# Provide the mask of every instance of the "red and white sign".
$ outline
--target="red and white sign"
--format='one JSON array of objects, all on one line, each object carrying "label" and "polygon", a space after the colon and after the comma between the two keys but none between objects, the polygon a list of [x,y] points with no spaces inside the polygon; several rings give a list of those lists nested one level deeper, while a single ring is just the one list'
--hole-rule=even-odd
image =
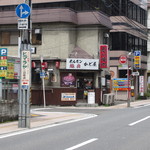
[{"label": "red and white sign", "polygon": [[108,45],[100,45],[100,68],[108,68]]},{"label": "red and white sign", "polygon": [[126,64],[127,62],[127,56],[123,55],[121,55],[119,59],[119,63],[122,64]]},{"label": "red and white sign", "polygon": [[31,57],[31,52],[29,51],[23,50],[21,54],[22,55],[21,58],[22,58],[21,61],[21,84],[22,88],[28,88],[28,87],[30,83],[30,75],[31,63],[30,65]]},{"label": "red and white sign", "polygon": [[45,70],[48,66],[47,62],[42,62],[41,64],[42,70]]},{"label": "red and white sign", "polygon": [[140,96],[144,96],[144,76],[139,76],[139,90]]}]

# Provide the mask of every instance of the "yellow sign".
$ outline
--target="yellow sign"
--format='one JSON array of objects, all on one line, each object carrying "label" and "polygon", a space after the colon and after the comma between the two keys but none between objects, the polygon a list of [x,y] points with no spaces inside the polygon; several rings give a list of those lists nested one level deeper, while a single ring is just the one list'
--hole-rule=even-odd
[{"label": "yellow sign", "polygon": [[14,63],[10,62],[9,61],[7,65],[8,71],[7,69],[7,74],[6,78],[9,79],[14,79]]},{"label": "yellow sign", "polygon": [[4,60],[0,60],[0,66],[6,67],[7,65],[7,59],[2,59]]},{"label": "yellow sign", "polygon": [[7,70],[0,70],[0,77],[6,77],[7,75]]}]

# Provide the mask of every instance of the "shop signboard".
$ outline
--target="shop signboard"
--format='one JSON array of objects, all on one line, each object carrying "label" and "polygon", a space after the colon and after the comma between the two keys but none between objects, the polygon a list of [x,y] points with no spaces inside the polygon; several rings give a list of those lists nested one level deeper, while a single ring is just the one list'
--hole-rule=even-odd
[{"label": "shop signboard", "polygon": [[99,60],[97,59],[84,59],[80,58],[82,59],[78,58],[67,58],[66,61],[66,69],[81,70],[98,70],[99,68]]},{"label": "shop signboard", "polygon": [[76,80],[75,73],[68,72],[70,73],[66,72],[62,72],[64,73],[61,73],[61,86],[64,87],[75,87],[76,85]]},{"label": "shop signboard", "polygon": [[114,78],[113,81],[113,89],[116,91],[125,91],[129,89],[130,91],[130,80],[129,83],[129,87],[128,84],[128,79],[126,78]]},{"label": "shop signboard", "polygon": [[139,90],[140,96],[144,96],[144,76],[139,76]]},{"label": "shop signboard", "polygon": [[118,70],[127,70],[128,69],[128,65],[126,64],[121,64],[119,65],[118,66]]},{"label": "shop signboard", "polygon": [[7,69],[7,74],[6,79],[14,79],[14,62],[15,64],[14,60],[9,59],[11,60],[8,59],[7,67],[8,71]]},{"label": "shop signboard", "polygon": [[0,48],[0,77],[6,77],[7,75],[7,48]]},{"label": "shop signboard", "polygon": [[32,52],[24,50],[23,49],[22,54],[21,59],[22,57],[21,64],[21,86],[23,89],[27,89],[29,87],[30,81],[30,71],[31,67],[30,60],[31,60],[30,56],[31,58],[30,53]]},{"label": "shop signboard", "polygon": [[76,101],[76,93],[61,93],[61,101]]},{"label": "shop signboard", "polygon": [[20,57],[19,59],[15,59],[14,70],[14,78],[16,79],[20,79],[20,71],[21,73],[20,64]]},{"label": "shop signboard", "polygon": [[134,54],[134,68],[136,69],[140,69],[141,67],[141,51],[135,51]]},{"label": "shop signboard", "polygon": [[108,45],[100,45],[100,61],[99,59],[100,63],[100,68],[108,68]]}]

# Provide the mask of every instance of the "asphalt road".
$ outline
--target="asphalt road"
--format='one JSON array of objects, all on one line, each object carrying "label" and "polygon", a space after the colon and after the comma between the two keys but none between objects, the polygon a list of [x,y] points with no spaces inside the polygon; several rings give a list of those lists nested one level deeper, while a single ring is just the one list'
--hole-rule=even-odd
[{"label": "asphalt road", "polygon": [[[0,149],[3,150],[75,150],[73,149],[82,150],[150,150],[150,143],[149,145],[150,137],[150,106],[142,107],[137,109],[131,108],[112,110],[80,110],[67,109],[67,111],[72,112],[78,111],[79,112],[94,113],[99,116],[93,118],[63,125],[41,129],[31,132],[0,139]],[[62,111],[62,109],[53,109],[57,111]]]}]

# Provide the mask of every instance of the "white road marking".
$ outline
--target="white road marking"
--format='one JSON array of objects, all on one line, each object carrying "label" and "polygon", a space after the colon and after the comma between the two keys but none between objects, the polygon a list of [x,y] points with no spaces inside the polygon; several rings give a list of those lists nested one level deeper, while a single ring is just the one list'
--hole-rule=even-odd
[{"label": "white road marking", "polygon": [[49,110],[54,108],[37,108],[35,109],[31,109],[31,112],[44,110]]},{"label": "white road marking", "polygon": [[150,118],[150,116],[148,116],[144,118],[130,124],[128,125],[131,126],[132,126],[136,124],[146,120]]},{"label": "white road marking", "polygon": [[14,136],[28,133],[36,131],[45,129],[58,126],[67,124],[76,122],[88,119],[90,119],[98,116],[93,114],[87,117],[73,120],[63,122],[56,124],[52,124],[44,126],[34,128],[30,129],[24,129],[21,131],[14,132],[9,134],[1,135],[0,134],[0,139],[1,139]]},{"label": "white road marking", "polygon": [[94,138],[89,140],[74,146],[66,149],[64,150],[73,150],[88,144],[93,142],[97,140],[98,140],[98,138]]},{"label": "white road marking", "polygon": [[136,109],[144,107],[150,106],[150,104],[145,104],[145,105],[134,107],[134,109]]}]

